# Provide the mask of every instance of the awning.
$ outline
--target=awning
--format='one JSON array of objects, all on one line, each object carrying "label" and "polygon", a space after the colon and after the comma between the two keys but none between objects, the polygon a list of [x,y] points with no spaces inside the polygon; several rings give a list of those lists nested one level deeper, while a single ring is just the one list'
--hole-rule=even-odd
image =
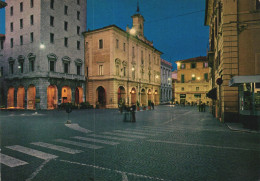
[{"label": "awning", "polygon": [[251,76],[235,76],[231,78],[229,82],[229,86],[234,87],[240,85],[238,84],[247,83],[260,83],[260,75],[253,75]]}]

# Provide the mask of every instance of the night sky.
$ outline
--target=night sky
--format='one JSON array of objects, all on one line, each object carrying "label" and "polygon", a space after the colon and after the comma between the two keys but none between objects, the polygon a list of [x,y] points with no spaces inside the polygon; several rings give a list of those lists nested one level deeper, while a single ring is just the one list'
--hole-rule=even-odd
[{"label": "night sky", "polygon": [[[201,56],[205,56],[208,44],[208,27],[204,26],[205,4],[205,0],[139,0],[140,12],[144,17],[145,21],[144,28],[144,35],[148,40],[153,41],[155,48],[156,48],[164,53],[161,57],[168,61],[173,62],[177,60]],[[87,0],[87,29],[93,30],[99,28],[113,24],[125,30],[127,25],[132,26],[132,21],[131,16],[136,13],[137,5],[137,0]],[[4,9],[0,9],[0,33],[5,34]],[[176,65],[174,63],[174,69],[176,69]]]}]

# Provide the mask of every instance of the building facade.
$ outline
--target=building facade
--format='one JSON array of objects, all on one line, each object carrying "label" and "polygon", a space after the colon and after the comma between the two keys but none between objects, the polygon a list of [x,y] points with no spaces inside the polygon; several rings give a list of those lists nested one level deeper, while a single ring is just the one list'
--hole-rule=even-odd
[{"label": "building facade", "polygon": [[160,102],[163,103],[170,103],[168,102],[172,101],[172,76],[171,72],[172,68],[172,64],[169,62],[165,60],[161,59],[161,91]]},{"label": "building facade", "polygon": [[114,25],[91,31],[84,32],[85,40],[85,68],[87,82],[86,85],[86,100],[91,104],[107,108],[117,108],[119,103],[123,102],[127,105],[137,104],[138,101],[142,105],[147,106],[149,100],[154,102],[155,104],[159,104],[160,86],[160,58],[161,52],[154,48],[152,43],[145,38],[143,33],[144,19],[142,15],[138,12],[132,16],[133,21],[133,25],[131,29],[128,27],[125,31]]},{"label": "building facade", "polygon": [[202,103],[209,104],[210,100],[211,99],[207,98],[206,94],[209,90],[210,86],[209,85],[209,69],[208,62],[206,58],[207,57],[195,57],[197,58],[192,58],[188,59],[175,61],[177,64],[177,81],[175,84],[175,101],[176,103],[185,104],[190,104],[192,105]]},{"label": "building facade", "polygon": [[[235,0],[231,1],[217,0],[207,0],[206,4],[205,25],[210,27],[208,59],[212,69],[212,86],[216,91],[216,100],[212,101],[215,107],[215,116],[219,118],[222,121],[235,121],[242,120],[247,122],[260,115],[260,35],[259,37],[260,29],[260,0]],[[253,116],[250,118],[245,116]]]},{"label": "building facade", "polygon": [[20,0],[14,1],[10,0],[6,0],[7,4],[6,11],[5,41],[4,42],[3,56],[1,58],[1,71],[2,75],[1,79],[4,79],[5,83],[1,90],[1,105],[8,108],[31,109],[53,109],[57,107],[59,100],[63,103],[70,102],[78,104],[84,100],[85,85],[84,68],[84,39],[82,33],[86,28],[86,1],[82,0],[73,1],[65,0],[49,0],[43,1],[31,0],[26,1]]},{"label": "building facade", "polygon": [[172,101],[174,104],[175,100],[175,92],[176,86],[175,85],[177,82],[177,70],[176,70],[172,72]]}]

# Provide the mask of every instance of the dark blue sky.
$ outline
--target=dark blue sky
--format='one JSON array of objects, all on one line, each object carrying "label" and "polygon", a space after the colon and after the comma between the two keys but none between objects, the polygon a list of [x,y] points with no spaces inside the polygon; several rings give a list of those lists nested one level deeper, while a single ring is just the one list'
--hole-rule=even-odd
[{"label": "dark blue sky", "polygon": [[[198,56],[205,56],[208,42],[208,27],[204,27],[205,0],[140,0],[140,13],[145,17],[144,32],[147,39],[153,41],[155,48],[163,52],[162,58],[173,63],[176,60],[190,58]],[[125,30],[128,23],[131,28],[132,22],[131,16],[136,12],[137,0],[87,0],[87,29],[91,30],[114,24]],[[0,33],[4,33],[4,10],[0,9]]]}]

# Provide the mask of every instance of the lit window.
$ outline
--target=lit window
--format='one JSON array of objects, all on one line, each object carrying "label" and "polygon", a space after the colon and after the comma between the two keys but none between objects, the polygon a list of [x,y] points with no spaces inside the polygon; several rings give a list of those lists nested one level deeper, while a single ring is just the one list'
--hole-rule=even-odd
[{"label": "lit window", "polygon": [[103,75],[103,65],[99,65],[99,75]]}]

